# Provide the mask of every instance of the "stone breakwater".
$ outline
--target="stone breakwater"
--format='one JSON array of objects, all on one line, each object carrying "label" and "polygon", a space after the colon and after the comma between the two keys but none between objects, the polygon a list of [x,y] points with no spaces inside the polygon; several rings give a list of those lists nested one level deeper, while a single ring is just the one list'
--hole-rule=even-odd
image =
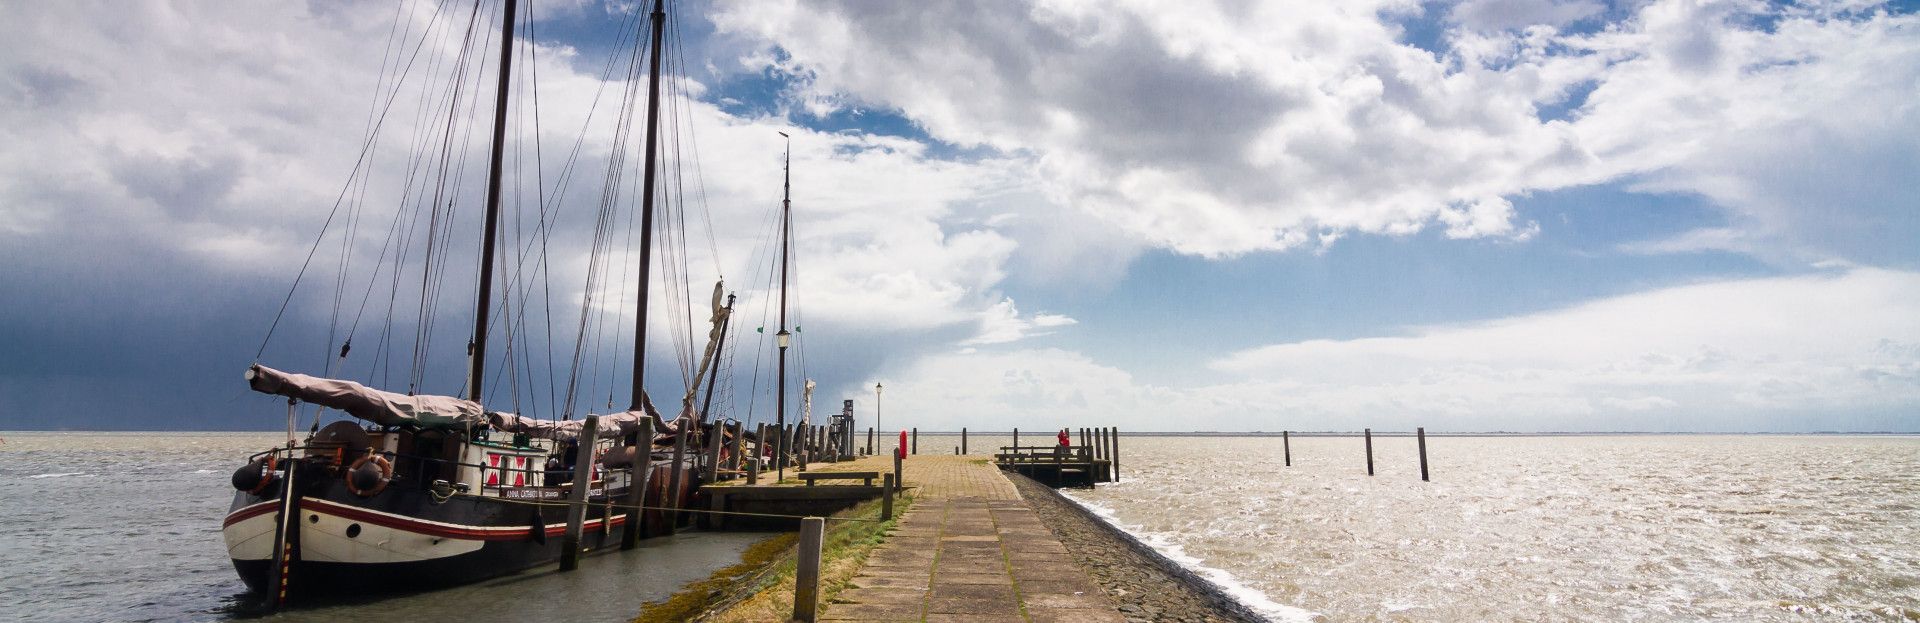
[{"label": "stone breakwater", "polygon": [[1023,499],[1067,550],[1076,564],[1105,591],[1128,621],[1231,622],[1255,622],[1267,620],[1181,565],[1160,555],[1149,546],[1120,531],[1052,489],[1024,477],[1009,476]]}]

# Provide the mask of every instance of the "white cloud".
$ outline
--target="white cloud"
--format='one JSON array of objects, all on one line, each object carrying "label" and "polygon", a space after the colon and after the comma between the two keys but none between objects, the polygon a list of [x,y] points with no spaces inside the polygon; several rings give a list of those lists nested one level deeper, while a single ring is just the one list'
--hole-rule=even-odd
[{"label": "white cloud", "polygon": [[1024,318],[1020,316],[1013,299],[1005,299],[979,314],[979,329],[975,335],[960,343],[966,346],[1009,343],[1027,338],[1047,335],[1052,332],[1044,330],[1076,324],[1077,320],[1063,315],[1043,313]]},{"label": "white cloud", "polygon": [[1074,425],[1102,421],[1140,430],[1308,430],[1421,425],[1444,430],[1797,430],[1863,427],[1912,429],[1920,398],[1920,300],[1920,273],[1856,269],[1833,274],[1706,283],[1631,294],[1558,310],[1471,324],[1420,328],[1402,336],[1278,344],[1232,353],[1211,364],[1225,379],[1218,383],[1172,388],[1067,351],[1045,349],[940,355],[923,360],[899,379],[888,381],[904,411],[924,414],[928,426]]},{"label": "white cloud", "polygon": [[[1824,256],[1913,257],[1894,246],[1920,229],[1902,225],[1903,238],[1872,229],[1912,211],[1899,166],[1920,157],[1910,137],[1920,131],[1911,85],[1920,73],[1920,35],[1913,16],[1874,13],[1881,3],[1778,4],[1737,1],[1660,0],[1620,10],[1604,28],[1562,33],[1560,26],[1603,15],[1603,6],[1589,0],[1476,0],[1453,7],[1441,56],[1402,43],[1399,22],[1419,14],[1422,5],[1409,1],[1186,3],[1176,12],[1152,2],[1009,1],[984,4],[721,4],[714,19],[721,30],[789,53],[778,65],[808,78],[793,98],[897,108],[939,139],[1030,156],[1053,201],[1093,214],[1147,244],[1207,256],[1288,248],[1353,232],[1402,235],[1439,224],[1450,237],[1525,238],[1536,226],[1519,220],[1506,202],[1515,195],[1627,179],[1645,191],[1698,193],[1727,208],[1734,224],[1767,244]],[[1542,111],[1565,107],[1565,118],[1541,119]],[[1835,211],[1863,217],[1830,219]]]}]

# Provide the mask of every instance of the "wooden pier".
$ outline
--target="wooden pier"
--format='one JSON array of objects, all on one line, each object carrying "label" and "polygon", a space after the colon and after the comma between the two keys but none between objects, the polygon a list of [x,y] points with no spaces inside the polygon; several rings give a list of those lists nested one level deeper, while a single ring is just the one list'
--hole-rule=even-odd
[{"label": "wooden pier", "polygon": [[1117,461],[1118,435],[1116,430],[1109,428],[1088,429],[1083,427],[1079,432],[1077,445],[1072,443],[1074,438],[1070,433],[1067,438],[1068,443],[1052,445],[1018,445],[1017,430],[1014,445],[1001,447],[992,459],[1000,469],[1014,472],[1053,487],[1091,487],[1099,483],[1116,482],[1118,477]]}]

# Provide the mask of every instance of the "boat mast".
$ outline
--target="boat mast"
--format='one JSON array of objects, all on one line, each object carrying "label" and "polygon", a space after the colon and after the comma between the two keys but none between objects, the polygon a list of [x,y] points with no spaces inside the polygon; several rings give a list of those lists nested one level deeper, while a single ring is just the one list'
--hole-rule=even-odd
[{"label": "boat mast", "polygon": [[[635,321],[631,397],[630,411],[640,412],[646,418],[644,386],[646,351],[646,331],[649,303],[650,266],[656,162],[661,52],[665,16],[663,0],[655,0],[650,17],[650,66],[642,198],[641,254],[638,279],[637,308]],[[624,550],[636,549],[641,533],[640,506],[644,503],[646,486],[650,479],[650,471],[636,469],[629,479],[628,505],[636,508],[629,509],[620,547]],[[637,431],[628,435],[626,441],[636,451],[637,465],[647,465],[652,445],[651,435],[644,437]]]},{"label": "boat mast", "polygon": [[785,432],[786,377],[786,358],[791,336],[787,328],[789,257],[791,229],[790,188],[790,137],[782,131],[781,136],[787,139],[783,168],[783,188],[781,250],[780,328],[776,336],[779,352],[777,406],[776,424],[777,428],[776,455],[776,483],[784,478],[784,468],[787,449],[787,436]]},{"label": "boat mast", "polygon": [[[657,141],[661,56],[664,20],[664,0],[655,0],[651,15],[650,64],[642,196],[641,254],[639,266],[637,305],[634,333],[633,362],[630,410],[644,412],[644,387],[649,299],[650,266],[656,173]],[[644,446],[636,451],[648,451]],[[650,444],[652,440],[640,440]]]},{"label": "boat mast", "polygon": [[486,346],[497,228],[498,224],[504,138],[509,89],[510,69],[513,56],[513,37],[516,15],[516,0],[505,0],[505,15],[502,22],[500,65],[493,130],[477,297],[474,331],[470,342],[468,392],[468,399],[477,403],[482,401]]}]

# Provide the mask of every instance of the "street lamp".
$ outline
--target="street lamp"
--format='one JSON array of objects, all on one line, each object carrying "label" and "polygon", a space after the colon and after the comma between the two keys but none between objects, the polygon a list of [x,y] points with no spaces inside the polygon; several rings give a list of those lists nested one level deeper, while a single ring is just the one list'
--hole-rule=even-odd
[{"label": "street lamp", "polygon": [[885,435],[885,430],[881,423],[881,398],[883,387],[881,383],[877,382],[875,386],[876,396],[876,429]]}]

